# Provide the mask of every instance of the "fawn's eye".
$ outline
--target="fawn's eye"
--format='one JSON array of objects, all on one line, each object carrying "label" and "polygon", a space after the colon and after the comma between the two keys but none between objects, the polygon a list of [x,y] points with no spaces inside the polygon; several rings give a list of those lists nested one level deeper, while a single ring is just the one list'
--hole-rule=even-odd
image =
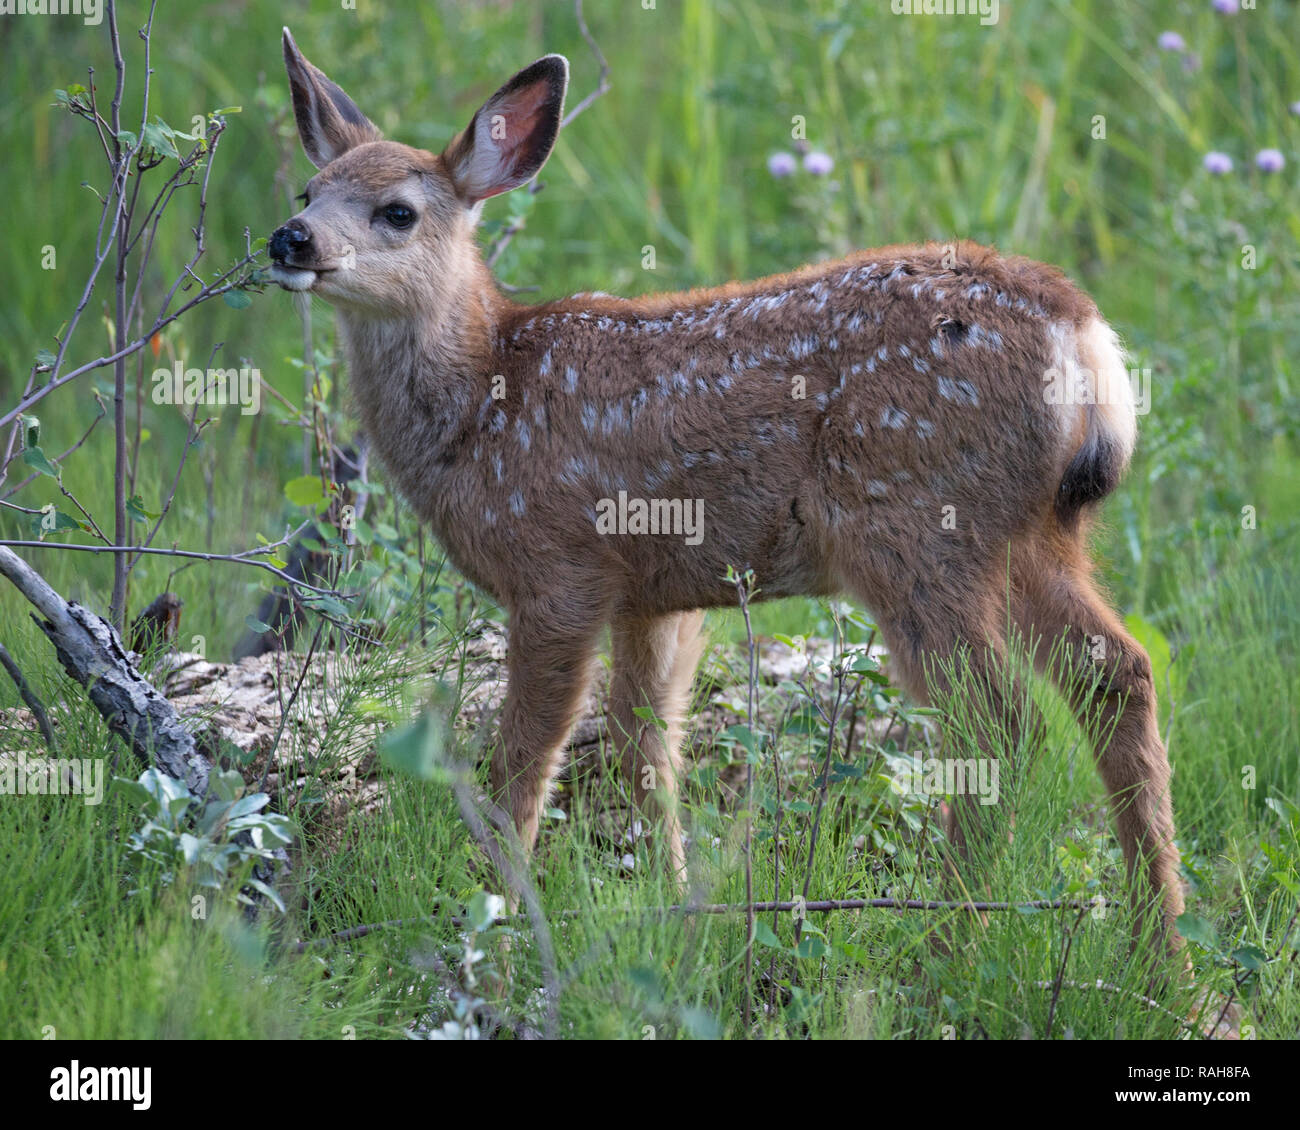
[{"label": "fawn's eye", "polygon": [[390,204],[382,209],[380,213],[384,220],[392,226],[399,229],[408,228],[416,220],[416,215],[413,209],[401,204]]}]

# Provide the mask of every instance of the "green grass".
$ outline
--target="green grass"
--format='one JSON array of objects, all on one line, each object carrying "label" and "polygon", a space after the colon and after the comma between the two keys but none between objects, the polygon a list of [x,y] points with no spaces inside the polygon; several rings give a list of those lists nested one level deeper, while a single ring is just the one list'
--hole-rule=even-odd
[{"label": "green grass", "polygon": [[[613,88],[562,135],[524,230],[499,265],[502,278],[549,296],[592,288],[632,294],[752,277],[877,243],[963,236],[1058,264],[1092,293],[1152,379],[1138,456],[1095,538],[1103,575],[1123,609],[1159,634],[1173,659],[1161,694],[1192,913],[1216,933],[1192,947],[1199,985],[1236,990],[1259,1037],[1293,1036],[1300,1022],[1292,922],[1300,880],[1300,736],[1295,677],[1300,640],[1296,357],[1300,355],[1299,117],[1300,75],[1287,8],[1268,4],[1225,20],[1204,4],[1004,4],[1000,23],[889,16],[887,5],[686,0],[678,5],[590,5],[589,24],[610,63]],[[154,1036],[400,1036],[414,1019],[436,1027],[453,1014],[435,995],[436,965],[463,957],[464,937],[447,916],[483,883],[483,871],[443,781],[389,774],[391,811],[348,821],[345,850],[309,823],[297,874],[302,902],[286,923],[248,927],[218,898],[207,919],[193,919],[184,883],[167,892],[133,872],[124,844],[137,821],[116,789],[102,807],[6,799],[0,807],[0,1035]],[[571,105],[595,84],[596,68],[567,5],[362,4],[358,10],[169,4],[160,12],[155,41],[154,107],[178,129],[213,107],[236,105],[213,173],[206,268],[214,271],[287,216],[309,170],[293,136],[277,42],[281,23],[392,137],[438,149],[506,76],[544,51],[564,51],[572,63]],[[1047,1035],[1052,993],[1071,916],[1006,914],[955,923],[956,953],[941,961],[926,939],[935,918],[866,910],[813,917],[826,951],[800,958],[759,944],[755,967],[782,980],[771,1015],[766,981],[755,991],[755,1029],[770,1037]],[[563,974],[562,1033],[575,1036],[741,1036],[743,927],[738,919],[644,915],[675,900],[647,859],[625,876],[597,818],[622,787],[616,777],[572,785],[568,818],[545,827],[537,867]],[[52,105],[54,88],[112,73],[103,30],[51,19],[7,28],[0,42],[0,184],[11,204],[0,217],[0,404],[16,400],[32,362],[74,307],[88,264],[103,173],[86,128]],[[303,471],[301,438],[272,404],[256,419],[223,412],[192,453],[158,543],[239,551],[301,519],[282,486]],[[1058,719],[1037,759],[1012,843],[985,880],[997,898],[1029,899],[1092,878],[1110,895],[1124,888],[1101,788],[1076,731]],[[860,775],[835,783],[810,882],[816,897],[939,892],[933,825],[889,793],[884,749],[858,751]],[[196,365],[220,341],[225,365],[245,358],[295,404],[303,399],[302,335],[286,295],[269,291],[244,310],[213,302],[168,331],[132,381],[177,357]],[[145,559],[132,578],[133,611],[168,586],[186,599],[181,642],[224,658],[259,601],[261,579],[248,570]],[[118,748],[69,682],[9,586],[0,591],[0,636],[45,700],[70,703],[75,755],[114,758]],[[687,789],[698,880],[711,901],[743,897],[738,820],[706,763]],[[371,514],[375,618],[411,625],[419,574],[412,519],[382,495]],[[1176,1022],[1120,993],[1061,990],[1051,1035],[1175,1037]],[[1139,990],[1146,981],[1118,917],[1078,924],[1063,977]],[[395,722],[423,705],[361,657],[317,774],[380,703]],[[139,488],[149,511],[167,494],[185,435],[180,414],[146,400]],[[104,559],[39,550],[28,556],[63,594],[105,611],[111,575]],[[111,422],[65,463],[64,482],[97,516],[111,510]],[[97,413],[91,382],[65,388],[39,407],[47,451],[71,446]],[[464,615],[463,586],[446,572],[427,586],[440,621],[415,646],[413,665],[450,647]],[[190,247],[193,198],[185,197],[162,228],[145,292],[159,297]],[[837,164],[831,177],[770,178],[766,157],[789,148],[794,116]],[[758,633],[829,635],[833,617],[821,603],[791,600],[754,609]],[[787,805],[810,801],[824,734],[780,737]],[[284,938],[435,914],[435,921],[296,956],[281,949]],[[513,947],[509,1008],[538,1022],[536,947],[524,937]],[[315,329],[336,422],[346,421],[346,375],[335,368],[328,308],[314,306]],[[772,811],[756,810],[755,890],[770,897]],[[99,291],[69,356],[88,359],[108,345]],[[1191,72],[1154,43],[1163,29],[1178,29],[1201,64]],[[787,861],[805,853],[810,813],[786,809]],[[33,509],[62,498],[43,477],[12,499]],[[1232,154],[1237,172],[1214,179],[1199,164],[1211,148]],[[1286,153],[1287,170],[1268,176],[1251,162],[1266,145]],[[744,641],[736,614],[714,613],[715,639]],[[510,213],[510,198],[488,203],[486,235]],[[756,770],[759,797],[776,797],[768,758]],[[1249,975],[1250,946],[1272,956],[1283,958]],[[802,862],[782,875],[783,894],[803,879]],[[19,536],[19,518],[4,511],[0,536]],[[496,947],[476,964],[489,986]],[[45,246],[56,247],[57,269],[40,269]],[[138,78],[126,102],[138,118]]]}]

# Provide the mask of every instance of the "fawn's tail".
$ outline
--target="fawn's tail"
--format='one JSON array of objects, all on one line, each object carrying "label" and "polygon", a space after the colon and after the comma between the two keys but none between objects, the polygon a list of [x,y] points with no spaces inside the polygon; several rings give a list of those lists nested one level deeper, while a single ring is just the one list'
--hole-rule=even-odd
[{"label": "fawn's tail", "polygon": [[1059,484],[1055,504],[1057,518],[1067,527],[1074,524],[1083,508],[1102,499],[1116,487],[1128,463],[1136,441],[1136,408],[1123,350],[1113,330],[1097,317],[1075,331],[1072,349],[1063,350],[1061,370],[1072,382],[1078,374],[1091,395],[1085,397],[1086,435],[1066,467]]}]

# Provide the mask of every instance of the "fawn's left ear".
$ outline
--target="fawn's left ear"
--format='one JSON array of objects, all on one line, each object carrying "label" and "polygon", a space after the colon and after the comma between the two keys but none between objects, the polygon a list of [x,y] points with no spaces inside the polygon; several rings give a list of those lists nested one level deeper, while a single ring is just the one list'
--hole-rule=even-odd
[{"label": "fawn's left ear", "polygon": [[302,55],[286,26],[283,30],[283,53],[290,84],[293,107],[300,138],[306,155],[317,168],[322,168],[344,152],[363,143],[381,140],[382,133],[358,108],[348,95]]},{"label": "fawn's left ear", "polygon": [[550,155],[558,133],[568,78],[568,61],[561,55],[547,55],[516,74],[477,110],[468,127],[449,143],[442,155],[459,194],[472,206],[482,200],[522,185],[538,173]]}]

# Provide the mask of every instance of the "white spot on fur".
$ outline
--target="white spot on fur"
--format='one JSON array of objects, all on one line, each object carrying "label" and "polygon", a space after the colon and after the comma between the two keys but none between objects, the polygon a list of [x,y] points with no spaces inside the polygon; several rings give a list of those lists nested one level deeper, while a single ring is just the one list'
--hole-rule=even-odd
[{"label": "white spot on fur", "polygon": [[938,391],[940,396],[949,401],[967,406],[977,407],[979,403],[978,395],[974,387],[968,381],[940,376],[937,382]]},{"label": "white spot on fur", "polygon": [[995,350],[1001,350],[1003,346],[1003,339],[997,331],[987,330],[977,323],[972,323],[967,327],[964,341],[969,344],[989,348]]},{"label": "white spot on fur", "polygon": [[514,516],[519,517],[523,516],[526,510],[526,506],[524,498],[521,492],[516,490],[510,495],[509,502],[509,506],[511,511]]},{"label": "white spot on fur", "polygon": [[816,335],[801,336],[797,335],[791,339],[787,352],[788,356],[797,360],[812,354],[818,348],[818,339]]},{"label": "white spot on fur", "polygon": [[909,415],[905,410],[891,405],[883,409],[880,418],[881,426],[893,429],[901,429],[908,421]]}]

